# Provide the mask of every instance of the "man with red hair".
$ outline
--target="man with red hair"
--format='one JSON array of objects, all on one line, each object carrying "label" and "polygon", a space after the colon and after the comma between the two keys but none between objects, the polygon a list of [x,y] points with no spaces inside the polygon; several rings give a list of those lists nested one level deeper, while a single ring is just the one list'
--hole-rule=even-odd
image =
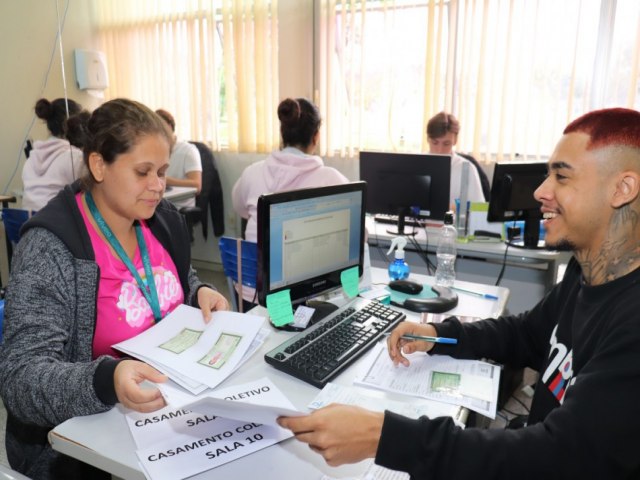
[{"label": "man with red hair", "polygon": [[[389,355],[395,364],[408,365],[407,354],[420,351],[463,358],[488,358],[517,367],[531,367],[540,373],[526,426],[518,429],[459,429],[449,417],[410,419],[391,412],[371,412],[355,406],[332,405],[304,417],[280,418],[280,424],[293,432],[332,465],[355,462],[372,456],[379,465],[409,473],[411,478],[448,479],[537,479],[544,478],[614,479],[640,478],[640,416],[635,414],[640,393],[640,131],[640,111],[617,108],[590,112],[568,125],[548,162],[549,175],[535,192],[545,219],[547,246],[574,252],[562,281],[531,310],[523,314],[462,324],[455,316],[439,324],[401,323],[388,339]],[[405,334],[453,337],[459,340],[456,346],[400,339]]]}]

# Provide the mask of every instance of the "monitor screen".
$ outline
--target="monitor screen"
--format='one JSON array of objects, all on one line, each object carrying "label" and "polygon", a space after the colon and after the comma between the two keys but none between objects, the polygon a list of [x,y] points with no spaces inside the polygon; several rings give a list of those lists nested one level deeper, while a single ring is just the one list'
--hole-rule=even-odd
[{"label": "monitor screen", "polygon": [[305,189],[262,195],[258,202],[258,298],[261,305],[266,306],[266,296],[289,288],[292,304],[295,305],[320,294],[341,286],[341,272],[353,267],[358,267],[358,276],[362,276],[366,184],[361,181],[347,184]]},{"label": "monitor screen", "polygon": [[515,163],[495,163],[489,206],[487,217],[487,221],[502,221],[525,220],[525,230],[521,241],[511,243],[515,245],[530,248],[537,248],[539,243],[539,228],[542,215],[540,209],[541,205],[534,197],[534,192],[545,179],[547,174],[547,162],[539,162],[525,163],[519,162]]},{"label": "monitor screen", "polygon": [[424,220],[429,219],[443,221],[445,212],[449,209],[451,162],[451,157],[447,155],[373,152],[360,152],[359,160],[360,172],[360,179],[367,182],[367,212],[374,214],[385,214],[415,217]]}]

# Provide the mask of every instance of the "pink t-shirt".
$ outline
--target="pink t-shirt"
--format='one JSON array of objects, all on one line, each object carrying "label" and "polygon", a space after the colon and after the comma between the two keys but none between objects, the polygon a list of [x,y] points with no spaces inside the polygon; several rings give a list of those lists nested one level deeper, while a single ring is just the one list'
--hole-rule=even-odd
[{"label": "pink t-shirt", "polygon": [[[153,311],[140,290],[135,279],[123,262],[113,254],[107,242],[101,238],[96,229],[91,223],[82,205],[82,194],[78,193],[76,199],[90,237],[100,271],[97,300],[97,320],[93,342],[93,359],[105,354],[119,357],[120,353],[112,349],[111,345],[130,338],[154,325]],[[144,221],[141,221],[142,230],[149,254],[161,310],[163,317],[184,301],[184,296],[175,264],[169,254],[154,236]],[[141,256],[138,248],[133,259],[133,263],[142,279],[146,279]]]}]

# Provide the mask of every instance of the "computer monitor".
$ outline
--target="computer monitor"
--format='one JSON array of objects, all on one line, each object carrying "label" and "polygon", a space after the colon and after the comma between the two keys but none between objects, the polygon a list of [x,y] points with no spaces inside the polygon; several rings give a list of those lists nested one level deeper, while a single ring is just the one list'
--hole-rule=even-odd
[{"label": "computer monitor", "polygon": [[442,221],[446,212],[449,208],[451,164],[451,156],[447,155],[374,152],[363,152],[359,154],[360,179],[367,182],[367,212],[374,214],[398,215],[398,228],[390,233],[404,234],[405,217],[410,216],[423,220],[433,220]]},{"label": "computer monitor", "polygon": [[[359,278],[362,274],[363,264],[366,187],[365,182],[355,182],[347,184],[296,190],[259,196],[257,217],[258,235],[258,302],[265,307],[267,296],[286,289],[290,290],[291,303],[295,306],[321,294],[341,286],[341,273],[356,266]],[[318,309],[311,322],[316,322],[331,310]],[[327,304],[313,303],[314,309]]]},{"label": "computer monitor", "polygon": [[547,163],[541,162],[521,163],[523,162],[495,163],[487,221],[507,221],[524,220],[524,232],[520,239],[507,239],[512,246],[528,248],[543,248],[543,242],[540,242],[540,222],[542,218],[541,205],[533,196],[535,191],[545,179],[547,174]]}]

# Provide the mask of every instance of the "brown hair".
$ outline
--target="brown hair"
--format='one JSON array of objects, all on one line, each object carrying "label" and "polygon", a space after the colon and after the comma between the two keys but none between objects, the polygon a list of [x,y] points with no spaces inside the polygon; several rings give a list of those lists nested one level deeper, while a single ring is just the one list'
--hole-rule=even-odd
[{"label": "brown hair", "polygon": [[82,106],[73,100],[69,99],[59,98],[51,102],[45,98],[41,98],[36,103],[34,110],[38,118],[45,120],[50,133],[55,136],[61,138],[65,138],[66,132],[67,108],[68,103],[69,116],[73,116],[82,110]]},{"label": "brown hair", "polygon": [[175,132],[175,124],[176,126],[175,120],[171,113],[163,109],[157,109],[155,113],[159,115],[170,127],[172,132]]},{"label": "brown hair", "polygon": [[458,136],[460,129],[460,124],[456,117],[451,114],[442,111],[431,118],[428,122],[426,132],[428,137],[433,138],[439,138],[444,136],[450,132]]},{"label": "brown hair", "polygon": [[[105,162],[109,164],[113,163],[118,155],[126,153],[132,149],[140,138],[149,135],[161,135],[167,140],[168,144],[172,145],[172,135],[167,124],[153,111],[141,103],[127,99],[122,98],[109,101],[103,104],[92,113],[87,125],[87,135],[84,147],[84,161],[87,167],[90,154],[95,152],[100,154]],[[85,185],[90,187],[93,183],[93,178],[89,175],[85,180]]]},{"label": "brown hair", "polygon": [[284,146],[300,146],[306,149],[311,143],[314,136],[319,130],[321,123],[321,118],[317,107],[307,100],[303,98],[294,99],[288,98],[280,103],[278,107],[278,115],[281,125],[280,129],[283,143]]}]

